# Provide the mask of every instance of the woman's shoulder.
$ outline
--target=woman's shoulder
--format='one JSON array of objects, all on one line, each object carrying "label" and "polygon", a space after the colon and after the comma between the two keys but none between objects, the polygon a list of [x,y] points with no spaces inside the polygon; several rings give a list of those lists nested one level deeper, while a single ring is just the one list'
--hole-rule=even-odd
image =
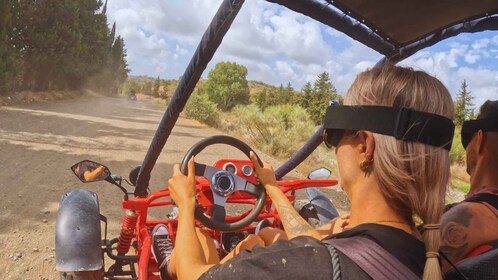
[{"label": "woman's shoulder", "polygon": [[377,224],[363,224],[349,230],[330,236],[324,239],[339,239],[355,237],[365,237],[373,241],[379,245],[417,275],[422,275],[425,263],[425,247],[422,241],[415,237],[415,236],[404,231],[393,227]]}]

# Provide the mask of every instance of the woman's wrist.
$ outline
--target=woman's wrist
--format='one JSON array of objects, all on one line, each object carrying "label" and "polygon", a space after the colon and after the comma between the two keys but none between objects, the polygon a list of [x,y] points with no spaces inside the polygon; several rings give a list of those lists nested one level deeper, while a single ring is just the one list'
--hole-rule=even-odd
[{"label": "woman's wrist", "polygon": [[189,212],[193,212],[195,209],[196,204],[195,203],[195,199],[191,201],[186,201],[178,205],[179,211]]},{"label": "woman's wrist", "polygon": [[269,190],[275,189],[279,189],[277,185],[278,184],[264,184],[263,187],[266,188],[264,189],[268,191]]}]

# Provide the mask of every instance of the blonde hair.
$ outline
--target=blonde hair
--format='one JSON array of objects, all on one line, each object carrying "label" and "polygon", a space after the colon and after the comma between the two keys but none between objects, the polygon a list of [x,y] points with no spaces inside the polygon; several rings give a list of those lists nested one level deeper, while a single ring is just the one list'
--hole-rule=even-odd
[{"label": "blonde hair", "polygon": [[[379,184],[384,197],[393,208],[401,213],[410,224],[414,226],[413,215],[417,216],[426,224],[438,224],[443,211],[445,196],[450,174],[449,152],[444,149],[416,142],[410,142],[398,140],[393,137],[374,133],[375,145],[373,175]],[[345,105],[380,105],[394,107],[406,107],[425,112],[437,114],[449,118],[453,118],[454,110],[452,99],[446,87],[437,79],[424,72],[392,65],[384,65],[359,74],[344,98]],[[430,252],[425,265],[423,279],[441,279],[441,272],[438,260],[433,253],[438,252],[440,243],[440,231],[436,229],[424,230],[422,234],[426,252]]]}]

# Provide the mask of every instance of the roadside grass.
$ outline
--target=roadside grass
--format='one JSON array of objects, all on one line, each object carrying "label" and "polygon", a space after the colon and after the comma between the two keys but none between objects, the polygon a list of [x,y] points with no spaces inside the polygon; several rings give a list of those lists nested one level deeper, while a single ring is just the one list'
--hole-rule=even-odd
[{"label": "roadside grass", "polygon": [[453,178],[452,177],[451,182],[452,186],[457,189],[465,193],[465,194],[469,192],[470,188],[470,183],[458,180],[459,179]]},{"label": "roadside grass", "polygon": [[[253,104],[249,106],[239,106],[229,113],[222,113],[220,117],[221,121],[219,128],[228,133],[235,134],[242,137],[252,146],[281,161],[287,161],[315,132],[317,128],[309,118],[305,110],[298,106],[284,105],[269,107],[263,112]],[[335,161],[335,154],[332,150],[328,150],[324,145],[320,145],[309,157],[296,168],[299,173],[304,174],[321,167],[325,167],[332,171],[332,177],[338,178]]]}]

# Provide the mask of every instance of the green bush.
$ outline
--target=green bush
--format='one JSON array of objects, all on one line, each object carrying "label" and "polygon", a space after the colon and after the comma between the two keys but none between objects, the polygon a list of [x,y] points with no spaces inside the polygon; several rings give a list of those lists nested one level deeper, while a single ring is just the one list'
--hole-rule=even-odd
[{"label": "green bush", "polygon": [[241,133],[249,139],[253,145],[261,149],[270,154],[280,157],[288,157],[295,153],[302,145],[315,131],[315,127],[309,118],[305,110],[298,106],[288,104],[269,107],[263,112],[255,105],[243,106],[236,107],[234,111],[234,116]]},{"label": "green bush", "polygon": [[450,159],[452,164],[458,163],[461,164],[465,164],[465,160],[466,154],[464,147],[462,146],[461,139],[461,127],[457,126],[455,129],[455,133],[453,139],[452,145],[450,153]]},{"label": "green bush", "polygon": [[213,127],[217,127],[219,123],[219,112],[215,103],[209,100],[209,98],[207,95],[199,94],[194,93],[190,98],[185,108],[185,112],[187,117],[194,119]]}]

